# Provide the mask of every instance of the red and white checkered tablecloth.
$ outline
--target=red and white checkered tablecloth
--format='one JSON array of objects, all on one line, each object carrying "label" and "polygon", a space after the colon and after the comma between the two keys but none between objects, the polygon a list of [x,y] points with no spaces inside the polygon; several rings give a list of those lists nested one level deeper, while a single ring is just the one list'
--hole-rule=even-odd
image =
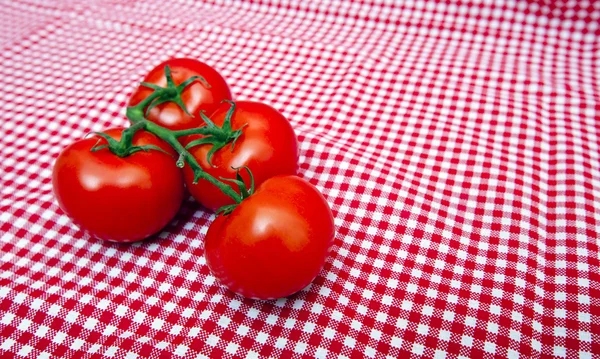
[{"label": "red and white checkered tablecloth", "polygon": [[[287,0],[265,1],[79,1],[3,0],[0,9],[0,357],[56,358],[63,357],[162,358],[291,357],[340,358],[600,358],[600,1],[471,1],[455,2],[370,0],[320,2]],[[234,295],[216,282],[203,259],[203,240],[212,216],[189,199],[173,222],[157,237],[135,244],[112,244],[91,238],[72,224],[54,201],[50,178],[54,159],[65,146],[89,132],[127,124],[124,112],[129,96],[148,70],[170,57],[194,57],[218,69],[230,85],[236,99],[260,100],[277,108],[291,120],[300,141],[300,175],[319,187],[333,208],[337,232],[331,255],[314,283],[296,295],[275,301],[255,301]]]}]

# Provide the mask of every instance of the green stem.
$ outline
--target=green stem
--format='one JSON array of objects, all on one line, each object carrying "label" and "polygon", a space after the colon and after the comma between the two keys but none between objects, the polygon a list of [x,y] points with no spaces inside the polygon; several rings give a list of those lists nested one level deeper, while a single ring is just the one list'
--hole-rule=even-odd
[{"label": "green stem", "polygon": [[173,135],[178,138],[184,136],[200,134],[201,135],[208,135],[209,133],[208,129],[205,127],[200,127],[198,128],[187,129],[185,130],[172,131]]},{"label": "green stem", "polygon": [[143,107],[142,107],[138,105],[133,107],[128,107],[126,111],[126,116],[132,124],[136,124],[141,122],[146,121],[144,115],[143,111]]},{"label": "green stem", "polygon": [[236,203],[240,203],[242,199],[240,195],[228,185],[220,181],[203,170],[196,160],[177,139],[177,138],[186,134],[201,133],[197,131],[192,132],[199,129],[176,131],[172,131],[155,123],[145,119],[143,109],[147,104],[150,97],[136,105],[127,109],[126,115],[133,125],[130,129],[132,135],[138,130],[143,129],[157,136],[169,144],[188,164],[192,169],[194,173],[194,184],[200,179],[206,180],[221,190],[225,194],[233,199]]},{"label": "green stem", "polygon": [[128,107],[126,111],[126,115],[130,121],[134,124],[138,122],[145,121],[144,113],[144,109],[151,103],[163,94],[159,91],[155,91],[135,106],[131,107]]},{"label": "green stem", "polygon": [[133,137],[136,132],[144,127],[144,123],[142,122],[138,122],[136,123],[135,123],[130,127],[123,131],[121,137],[121,143],[124,147],[124,149],[131,147],[132,143]]}]

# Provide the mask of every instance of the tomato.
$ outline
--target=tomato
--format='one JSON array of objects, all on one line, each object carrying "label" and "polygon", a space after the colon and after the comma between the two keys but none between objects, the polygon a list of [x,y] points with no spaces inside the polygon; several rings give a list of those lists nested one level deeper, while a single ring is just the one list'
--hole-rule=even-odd
[{"label": "tomato", "polygon": [[[216,178],[235,178],[236,168],[246,166],[252,171],[257,187],[267,179],[276,175],[290,174],[296,174],[298,157],[298,145],[295,133],[288,120],[277,110],[263,103],[246,101],[237,101],[235,105],[235,109],[231,118],[231,126],[233,130],[242,129],[243,134],[236,140],[232,152],[230,144],[215,152],[210,165],[206,157],[213,145],[205,144],[190,148],[189,152],[196,158],[202,169]],[[212,184],[204,180],[200,180],[197,184],[193,184],[194,174],[190,167],[186,166],[184,170],[184,176],[187,188],[194,198],[205,207],[214,211],[225,205],[235,203],[232,199],[225,195]],[[222,126],[231,107],[230,103],[224,103],[210,118],[218,127]],[[189,136],[183,143],[185,144],[202,137],[201,135]],[[248,183],[248,175],[243,177]]]},{"label": "tomato", "polygon": [[271,299],[285,297],[302,289],[312,282],[322,269],[333,241],[335,231],[332,213],[323,195],[310,183],[296,176],[277,176],[267,180],[251,195],[240,203],[230,214],[218,216],[209,228],[205,238],[205,258],[210,269],[217,279],[232,291],[247,297],[259,299]]},{"label": "tomato", "polygon": [[[99,137],[92,137],[75,142],[64,149],[57,158],[53,170],[53,187],[56,198],[61,208],[75,223],[95,237],[106,240],[120,242],[128,242],[140,240],[158,232],[173,219],[182,202],[184,193],[183,179],[180,169],[176,167],[174,159],[169,155],[156,150],[140,151],[125,157],[119,157],[106,148],[95,152],[89,150],[98,143]],[[145,131],[138,131],[133,138],[133,145],[155,145],[174,155],[174,151],[165,143],[157,137]],[[123,129],[117,128],[103,132],[119,141]],[[100,139],[99,144],[106,143],[105,139]]]},{"label": "tomato", "polygon": [[[144,82],[162,87],[166,86],[165,66],[169,65],[175,85],[179,85],[193,76],[202,76],[210,87],[198,79],[186,87],[181,94],[182,101],[191,116],[187,114],[179,105],[173,102],[162,103],[151,109],[147,119],[171,130],[179,130],[199,127],[203,122],[199,115],[200,111],[204,111],[210,115],[220,104],[224,100],[232,98],[229,88],[223,77],[214,69],[208,65],[197,60],[185,58],[176,58],[164,62],[152,69],[145,78]],[[130,98],[129,106],[135,106],[155,91],[145,85],[140,85]]]}]

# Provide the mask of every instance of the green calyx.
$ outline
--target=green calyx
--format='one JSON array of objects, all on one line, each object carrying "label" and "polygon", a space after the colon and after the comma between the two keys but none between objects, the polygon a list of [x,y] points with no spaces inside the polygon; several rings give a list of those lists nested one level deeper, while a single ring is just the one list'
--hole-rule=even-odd
[{"label": "green calyx", "polygon": [[186,150],[196,146],[206,144],[213,144],[207,155],[207,162],[212,166],[211,160],[215,152],[231,143],[231,151],[233,151],[236,142],[243,133],[243,128],[248,124],[245,124],[237,130],[233,130],[231,124],[231,119],[236,108],[236,104],[233,101],[227,100],[222,101],[231,104],[230,108],[226,114],[222,127],[218,127],[211,119],[206,116],[204,112],[200,112],[201,117],[207,126],[202,128],[206,137],[191,142],[186,146]]},{"label": "green calyx", "polygon": [[[101,139],[91,148],[92,152],[108,149],[115,154],[121,157],[127,156],[139,151],[157,150],[167,153],[160,148],[152,145],[140,146],[132,146],[132,138],[136,131],[143,130],[153,134],[168,144],[178,154],[175,164],[178,168],[182,168],[188,165],[194,173],[194,185],[200,180],[206,180],[215,186],[223,193],[232,199],[236,203],[240,203],[245,195],[249,195],[253,190],[254,183],[252,178],[251,190],[242,190],[240,195],[228,184],[208,174],[200,165],[196,159],[179,141],[179,137],[191,135],[201,135],[214,138],[223,141],[227,138],[234,143],[241,134],[241,128],[235,132],[231,130],[231,119],[235,106],[231,101],[232,107],[229,112],[223,129],[218,127],[203,115],[202,117],[208,126],[176,131],[170,130],[146,119],[146,114],[156,105],[167,102],[175,102],[182,108],[185,113],[190,114],[182,101],[180,96],[184,89],[194,81],[200,80],[206,88],[211,88],[204,78],[197,76],[192,77],[175,87],[169,66],[165,66],[165,74],[168,85],[164,88],[153,84],[141,83],[145,86],[151,88],[155,91],[136,105],[127,108],[126,115],[132,126],[123,131],[120,142],[104,133],[95,133],[108,143],[99,145]],[[221,133],[229,131],[229,135]],[[235,180],[241,180],[241,176]],[[231,211],[236,207],[232,206]]]},{"label": "green calyx", "polygon": [[179,85],[175,85],[174,81],[172,77],[170,68],[167,64],[164,71],[167,82],[167,87],[161,87],[152,83],[142,82],[140,85],[153,89],[154,93],[147,98],[149,103],[144,104],[146,108],[145,113],[147,117],[151,110],[158,105],[169,102],[176,103],[188,116],[193,117],[189,112],[182,100],[181,95],[185,88],[195,81],[199,81],[207,88],[211,88],[210,84],[201,76],[192,76]]},{"label": "green calyx", "polygon": [[107,143],[103,145],[99,145],[101,138],[96,143],[90,150],[92,152],[96,152],[105,149],[107,149],[119,157],[126,157],[140,151],[149,152],[147,151],[154,150],[159,151],[171,156],[168,152],[157,146],[153,145],[143,145],[141,146],[133,145],[132,141],[134,133],[143,127],[143,123],[138,123],[122,132],[121,139],[118,141],[104,132],[94,132],[92,133],[104,139]]},{"label": "green calyx", "polygon": [[[255,186],[253,174],[247,166],[243,166],[241,167],[232,167],[236,172],[236,178],[234,179],[220,177],[221,181],[229,182],[237,186],[240,192],[240,202],[229,205],[225,205],[217,210],[217,215],[228,215],[236,208],[239,203],[253,194],[255,190]],[[244,168],[250,177],[250,187],[248,188],[245,183],[240,173],[240,169]]]}]

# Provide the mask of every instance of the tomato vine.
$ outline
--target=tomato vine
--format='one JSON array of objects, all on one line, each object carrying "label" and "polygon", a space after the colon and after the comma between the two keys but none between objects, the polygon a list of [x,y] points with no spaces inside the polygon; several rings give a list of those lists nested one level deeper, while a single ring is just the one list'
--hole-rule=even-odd
[{"label": "tomato vine", "polygon": [[[146,119],[146,115],[152,107],[165,102],[173,102],[178,104],[187,114],[187,110],[180,97],[183,89],[199,79],[205,86],[210,86],[205,80],[198,76],[190,78],[181,84],[176,86],[172,79],[170,70],[167,65],[164,72],[167,77],[167,87],[151,86],[154,92],[138,104],[127,108],[126,115],[132,126],[123,131],[123,136],[119,142],[101,133],[96,133],[107,140],[108,145],[104,145],[117,155],[122,156],[131,154],[140,150],[157,150],[150,147],[143,148],[131,146],[130,140],[137,131],[142,130],[150,132],[169,144],[179,155],[176,165],[181,168],[187,163],[194,172],[194,185],[202,178],[215,185],[225,194],[233,199],[237,203],[241,203],[243,196],[239,194],[230,186],[220,181],[204,171],[193,156],[188,152],[188,148],[199,144],[212,143],[211,154],[230,143],[234,144],[242,133],[242,129],[233,130],[228,122],[221,127],[216,126],[202,112],[201,115],[207,126],[189,129],[173,131],[159,125]],[[179,137],[197,134],[206,136],[202,140],[192,143],[186,148],[178,141]],[[235,110],[235,103],[228,101],[232,104],[230,114]]]}]

